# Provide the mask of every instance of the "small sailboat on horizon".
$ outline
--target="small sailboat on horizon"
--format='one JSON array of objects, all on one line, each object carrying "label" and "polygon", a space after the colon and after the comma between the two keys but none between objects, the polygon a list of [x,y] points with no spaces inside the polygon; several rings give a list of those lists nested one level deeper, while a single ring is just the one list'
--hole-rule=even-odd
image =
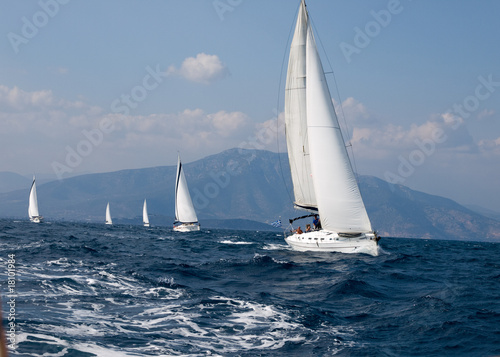
[{"label": "small sailboat on horizon", "polygon": [[287,147],[294,192],[294,208],[307,211],[311,215],[289,220],[291,225],[295,220],[311,216],[319,215],[321,222],[321,228],[304,232],[298,228],[284,239],[296,251],[313,251],[378,254],[378,237],[372,228],[345,145],[315,41],[305,1],[301,0],[293,38],[290,47],[285,96],[285,118]]},{"label": "small sailboat on horizon", "polygon": [[37,196],[36,185],[36,180],[34,175],[29,195],[29,200],[28,213],[30,221],[34,223],[41,223],[43,220],[43,218],[39,213]]},{"label": "small sailboat on horizon", "polygon": [[112,222],[110,211],[110,205],[108,201],[106,208],[106,219],[105,223],[106,225],[110,225],[114,224]]},{"label": "small sailboat on horizon", "polygon": [[147,205],[146,200],[145,198],[143,205],[143,223],[144,227],[150,227],[150,224],[147,209]]},{"label": "small sailboat on horizon", "polygon": [[200,226],[192,201],[187,184],[182,163],[178,155],[178,161],[176,178],[175,189],[175,218],[173,230],[179,232],[200,231]]}]

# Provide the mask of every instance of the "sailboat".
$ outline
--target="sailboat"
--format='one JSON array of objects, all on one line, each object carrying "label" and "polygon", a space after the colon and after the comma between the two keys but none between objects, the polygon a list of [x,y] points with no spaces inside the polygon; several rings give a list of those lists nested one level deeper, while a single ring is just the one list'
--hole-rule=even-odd
[{"label": "sailboat", "polygon": [[292,231],[284,240],[296,251],[317,251],[350,253],[363,252],[368,254],[377,255],[379,238],[373,230],[363,202],[342,135],[316,45],[305,2],[302,0],[298,14],[289,56],[286,84],[285,101],[285,118],[287,146],[294,193],[294,206],[298,209],[308,211],[309,215],[290,220],[290,225],[297,219],[319,215],[320,225],[313,231],[299,230]]},{"label": "sailboat", "polygon": [[112,222],[110,211],[110,206],[108,201],[106,209],[106,219],[105,224],[110,225],[114,224]]},{"label": "sailboat", "polygon": [[150,227],[149,219],[148,217],[147,206],[146,199],[144,200],[143,209],[143,225],[146,227]]},{"label": "sailboat", "polygon": [[199,231],[200,227],[187,184],[182,164],[179,155],[178,160],[175,189],[175,219],[173,229],[175,231],[182,232]]},{"label": "sailboat", "polygon": [[30,191],[29,196],[29,201],[28,214],[31,222],[36,223],[40,223],[43,219],[43,218],[39,213],[37,195],[36,189],[35,176],[33,176],[33,180]]}]

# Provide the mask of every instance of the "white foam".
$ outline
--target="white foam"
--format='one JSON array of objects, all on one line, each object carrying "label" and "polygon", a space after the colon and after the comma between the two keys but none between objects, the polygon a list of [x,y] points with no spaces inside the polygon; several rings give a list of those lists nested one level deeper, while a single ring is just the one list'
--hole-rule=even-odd
[{"label": "white foam", "polygon": [[42,330],[56,332],[58,336],[63,336],[67,335],[72,336],[105,336],[107,332],[99,330],[98,326],[88,325],[83,323],[81,324],[74,324],[69,324],[62,326],[47,325],[43,324],[38,327]]},{"label": "white foam", "polygon": [[[349,335],[351,342],[353,332],[339,331],[327,324],[312,330],[297,322],[295,316],[291,316],[290,312],[269,305],[246,300],[221,296],[211,296],[208,301],[192,305],[188,300],[166,303],[148,299],[138,301],[134,304],[127,303],[125,309],[115,310],[111,304],[118,305],[113,298],[106,298],[107,304],[90,303],[59,304],[72,309],[67,319],[72,322],[58,326],[45,324],[36,326],[41,332],[28,334],[41,340],[37,343],[56,345],[65,350],[70,347],[82,352],[92,353],[99,356],[136,356],[145,355],[148,351],[155,355],[180,355],[179,350],[190,349],[190,355],[224,355],[246,351],[279,349],[289,342],[297,343],[314,342],[309,336],[330,336],[334,338],[343,335]],[[100,337],[121,335],[126,336],[140,334],[147,342],[136,346],[119,347],[111,345],[104,347],[99,344]],[[148,339],[148,333],[157,336],[161,333],[161,338]],[[27,341],[28,337],[25,333],[19,341]],[[88,340],[81,342],[82,336],[91,336]],[[52,332],[58,337],[48,336],[48,331]],[[60,353],[46,356],[65,356]],[[181,336],[181,338],[171,338],[171,336]]]},{"label": "white foam", "polygon": [[68,259],[64,257],[62,257],[56,260],[50,261],[45,262],[50,266],[53,265],[69,265],[68,263]]},{"label": "white foam", "polygon": [[72,300],[65,302],[58,302],[57,305],[60,305],[64,307],[68,310],[72,310],[74,305],[78,300],[75,301],[73,298]]},{"label": "white foam", "polygon": [[265,250],[291,250],[291,248],[289,245],[285,244],[267,244],[262,248]]},{"label": "white foam", "polygon": [[54,353],[46,352],[39,356],[48,357],[61,357],[66,356],[68,352],[68,348],[82,352],[93,354],[100,357],[119,357],[142,356],[141,352],[133,353],[135,352],[124,353],[123,351],[115,350],[111,348],[105,348],[94,343],[69,341],[45,334],[27,333],[19,333],[17,337],[17,343],[26,342],[33,342],[59,346],[63,349],[59,352]]},{"label": "white foam", "polygon": [[155,288],[151,288],[145,292],[143,293],[146,295],[150,295],[160,299],[171,300],[177,299],[181,298],[184,294],[184,291],[180,289],[172,289],[164,287],[153,287]]},{"label": "white foam", "polygon": [[[286,261],[278,260],[274,258],[271,257],[271,259],[274,263],[281,264],[285,264],[289,262]],[[254,259],[259,259],[257,258],[265,257],[265,255],[260,255],[262,254],[255,253],[254,255]]]},{"label": "white foam", "polygon": [[245,245],[256,244],[253,242],[239,241],[223,240],[224,241],[219,241],[219,243],[224,244],[230,244],[241,245]]}]

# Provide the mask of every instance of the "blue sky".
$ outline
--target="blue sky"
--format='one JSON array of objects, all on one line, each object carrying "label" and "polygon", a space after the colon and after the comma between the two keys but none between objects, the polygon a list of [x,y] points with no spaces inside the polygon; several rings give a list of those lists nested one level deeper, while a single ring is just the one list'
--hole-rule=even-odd
[{"label": "blue sky", "polygon": [[[283,62],[299,1],[285,0],[221,0],[143,1],[51,0],[29,1],[5,0],[0,3],[0,148],[2,155],[0,170],[25,174],[37,173],[65,177],[76,174],[175,164],[178,149],[186,162],[253,142],[261,148],[277,151],[276,140],[269,139],[276,126],[276,114],[282,112],[284,82],[279,83]],[[446,196],[465,204],[477,204],[500,212],[498,181],[500,174],[500,52],[498,44],[500,3],[496,1],[435,1],[425,0],[341,1],[309,0],[308,7],[323,48],[324,66],[329,71],[326,56],[335,73],[340,99],[331,79],[331,91],[338,108],[342,101],[359,172],[373,175],[431,193]]]}]

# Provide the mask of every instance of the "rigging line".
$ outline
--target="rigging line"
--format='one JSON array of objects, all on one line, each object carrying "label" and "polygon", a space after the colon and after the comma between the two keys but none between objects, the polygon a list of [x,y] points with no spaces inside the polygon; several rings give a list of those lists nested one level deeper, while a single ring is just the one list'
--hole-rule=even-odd
[{"label": "rigging line", "polygon": [[[292,24],[289,33],[283,56],[279,82],[278,91],[277,105],[276,110],[276,128],[277,126],[276,134],[276,138],[278,154],[278,159],[282,178],[285,189],[289,197],[291,203],[295,202],[292,198],[290,190],[289,190],[284,176],[279,143],[279,116],[281,88],[281,84],[283,79],[283,71],[285,64],[286,56],[288,52],[287,50],[290,46],[291,42],[291,37],[295,27],[295,21],[292,21]],[[298,5],[295,15],[295,18],[297,18],[298,14],[301,4]],[[285,136],[286,134],[286,124],[285,126]]]},{"label": "rigging line", "polygon": [[[315,30],[316,36],[322,49],[329,67],[330,68],[330,72],[324,72],[324,74],[332,74],[337,94],[339,101],[340,110],[343,121],[347,132],[345,134],[346,136],[349,135],[350,129],[346,119],[340,94],[338,85],[336,79],[335,73],[332,66],[324,46],[319,35],[319,33],[311,16],[309,16],[311,22]],[[345,148],[350,147],[353,169],[354,167],[354,173],[359,186],[358,171],[352,144],[352,138],[348,137],[348,143]],[[344,134],[341,129],[342,137]]]}]

